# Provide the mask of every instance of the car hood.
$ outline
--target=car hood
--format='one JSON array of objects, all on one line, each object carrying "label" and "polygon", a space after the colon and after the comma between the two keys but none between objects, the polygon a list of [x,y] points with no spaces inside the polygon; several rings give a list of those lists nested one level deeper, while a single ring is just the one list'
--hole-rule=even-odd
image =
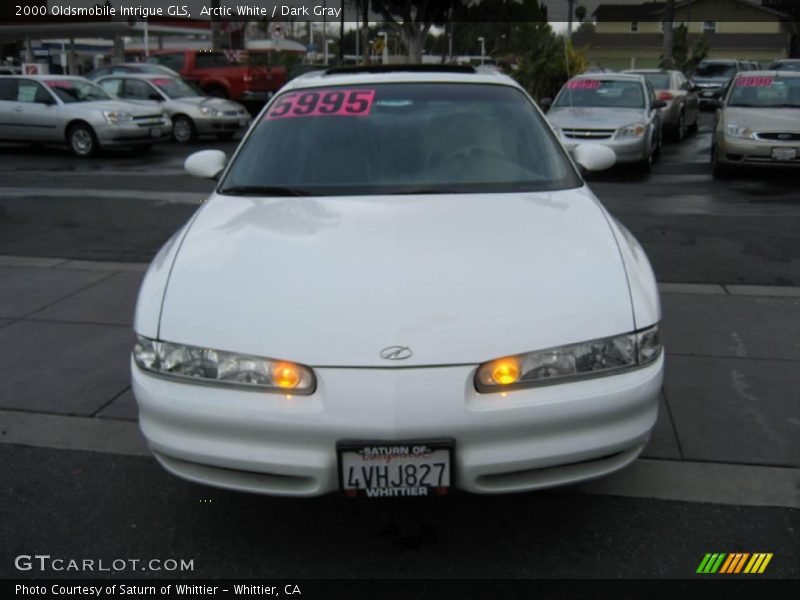
[{"label": "car hood", "polygon": [[[159,339],[293,361],[315,366],[361,366],[388,367],[477,363],[501,356],[623,333],[635,328],[625,270],[607,215],[587,188],[541,193],[300,198],[260,198],[212,196],[195,218],[176,257],[163,301]],[[385,361],[378,356],[383,348],[408,345],[414,355],[403,361]]]},{"label": "car hood", "polygon": [[555,125],[561,128],[615,129],[633,123],[642,122],[645,118],[643,109],[618,108],[606,107],[557,107],[551,109],[547,114],[547,118]]},{"label": "car hood", "polygon": [[800,132],[800,108],[757,108],[735,107],[725,107],[723,116],[725,123],[739,125],[757,132]]}]

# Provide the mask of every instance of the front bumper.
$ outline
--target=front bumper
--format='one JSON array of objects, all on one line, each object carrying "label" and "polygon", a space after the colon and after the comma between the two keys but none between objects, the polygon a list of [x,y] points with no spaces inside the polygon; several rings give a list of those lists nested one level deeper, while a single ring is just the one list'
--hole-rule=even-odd
[{"label": "front bumper", "polygon": [[99,143],[102,147],[127,146],[143,144],[151,144],[170,140],[172,135],[172,122],[168,119],[144,125],[136,124],[113,125],[108,123],[94,127],[95,132]]},{"label": "front bumper", "polygon": [[251,121],[248,114],[233,116],[209,117],[202,116],[193,118],[196,130],[199,135],[204,135],[217,134],[229,132],[236,132],[248,127]]},{"label": "front bumper", "polygon": [[663,354],[650,366],[612,376],[504,393],[478,394],[473,386],[474,366],[372,369],[316,368],[318,387],[313,395],[296,397],[210,386],[179,383],[144,372],[132,363],[132,389],[139,405],[141,430],[160,463],[172,473],[199,483],[251,492],[292,496],[313,496],[338,490],[336,443],[341,440],[395,440],[447,438],[455,439],[454,487],[477,493],[516,492],[571,483],[607,474],[628,464],[641,452],[656,421],[664,361]]},{"label": "front bumper", "polygon": [[[800,142],[782,142],[774,140],[740,139],[730,138],[723,135],[717,135],[717,159],[719,163],[729,165],[746,164],[760,166],[785,167],[800,167]],[[794,148],[796,158],[792,160],[777,160],[772,157],[772,148]]]},{"label": "front bumper", "polygon": [[617,159],[616,163],[636,163],[644,160],[647,158],[649,139],[647,135],[643,135],[641,138],[620,140],[614,138],[602,139],[590,139],[584,140],[573,138],[563,137],[562,141],[566,149],[571,153],[578,144],[601,144],[610,148],[615,152]]},{"label": "front bumper", "polygon": [[700,107],[707,106],[710,102],[720,100],[722,96],[723,88],[721,87],[716,87],[714,88],[702,88],[698,93],[698,99]]}]

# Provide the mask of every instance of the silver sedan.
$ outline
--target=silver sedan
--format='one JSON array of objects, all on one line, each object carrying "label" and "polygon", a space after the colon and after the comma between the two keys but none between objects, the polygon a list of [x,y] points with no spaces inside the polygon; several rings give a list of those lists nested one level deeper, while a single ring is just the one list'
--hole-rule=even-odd
[{"label": "silver sedan", "polygon": [[563,87],[554,101],[544,98],[541,105],[548,110],[547,117],[558,133],[565,147],[571,152],[578,144],[591,143],[604,145],[614,150],[618,163],[631,163],[637,165],[640,170],[649,171],[652,163],[659,155],[662,141],[660,109],[666,106],[664,101],[656,99],[652,85],[640,76],[627,74],[584,74],[569,80]]},{"label": "silver sedan", "polygon": [[152,144],[170,139],[173,125],[162,107],[136,105],[111,99],[101,88],[84,78],[60,76],[0,76],[0,140],[40,143],[66,143],[75,156],[89,157],[102,148],[123,147],[149,148]]},{"label": "silver sedan", "polygon": [[189,143],[201,135],[214,135],[221,139],[228,139],[250,124],[250,115],[243,106],[230,100],[206,96],[180,78],[160,75],[112,75],[98,79],[98,84],[107,92],[113,96],[127,101],[147,103],[163,107],[171,117],[174,126],[173,137],[180,143]]}]

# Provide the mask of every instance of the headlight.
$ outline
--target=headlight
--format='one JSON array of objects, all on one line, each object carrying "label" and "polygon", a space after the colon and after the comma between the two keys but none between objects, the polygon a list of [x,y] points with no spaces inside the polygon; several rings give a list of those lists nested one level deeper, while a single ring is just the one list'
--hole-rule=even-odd
[{"label": "headlight", "polygon": [[200,111],[203,115],[217,117],[221,116],[225,113],[218,109],[205,106],[201,106]]},{"label": "headlight", "polygon": [[103,114],[107,122],[111,124],[122,124],[131,122],[133,118],[132,114],[124,112],[110,111],[103,111]]},{"label": "headlight", "polygon": [[494,392],[549,384],[572,380],[608,375],[623,370],[647,365],[656,360],[662,351],[662,347],[657,325],[641,331],[498,359],[480,365],[476,371],[475,384],[478,392]]},{"label": "headlight", "polygon": [[620,128],[617,132],[616,137],[619,138],[639,138],[643,136],[646,130],[645,124],[640,123],[635,123]]},{"label": "headlight", "polygon": [[308,395],[314,392],[316,383],[313,371],[308,367],[291,362],[239,354],[198,347],[158,341],[138,336],[133,353],[134,360],[140,368],[161,375],[187,381],[235,386],[285,394]]},{"label": "headlight", "polygon": [[740,126],[735,124],[727,124],[725,127],[725,133],[726,137],[736,138],[741,139],[754,139],[755,135],[753,131],[745,127]]}]

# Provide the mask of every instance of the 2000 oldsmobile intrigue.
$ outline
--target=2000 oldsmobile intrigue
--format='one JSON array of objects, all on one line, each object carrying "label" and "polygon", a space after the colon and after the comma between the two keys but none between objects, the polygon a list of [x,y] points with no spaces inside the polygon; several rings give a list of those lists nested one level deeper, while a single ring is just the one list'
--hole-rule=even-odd
[{"label": "2000 oldsmobile intrigue", "polygon": [[521,491],[569,483],[606,474],[627,465],[640,453],[655,422],[664,360],[659,336],[660,304],[652,270],[638,242],[608,213],[583,182],[576,163],[589,170],[609,167],[615,158],[608,148],[590,144],[575,147],[573,163],[531,98],[509,77],[467,69],[392,68],[381,70],[331,70],[294,79],[265,108],[229,163],[220,151],[204,151],[187,158],[186,169],[197,176],[220,177],[215,193],[157,255],[143,282],[136,313],[132,373],[142,429],[156,457],[168,471],[197,482],[260,493],[305,496],[341,490],[352,496],[412,496],[444,493],[451,488],[486,493]]}]

